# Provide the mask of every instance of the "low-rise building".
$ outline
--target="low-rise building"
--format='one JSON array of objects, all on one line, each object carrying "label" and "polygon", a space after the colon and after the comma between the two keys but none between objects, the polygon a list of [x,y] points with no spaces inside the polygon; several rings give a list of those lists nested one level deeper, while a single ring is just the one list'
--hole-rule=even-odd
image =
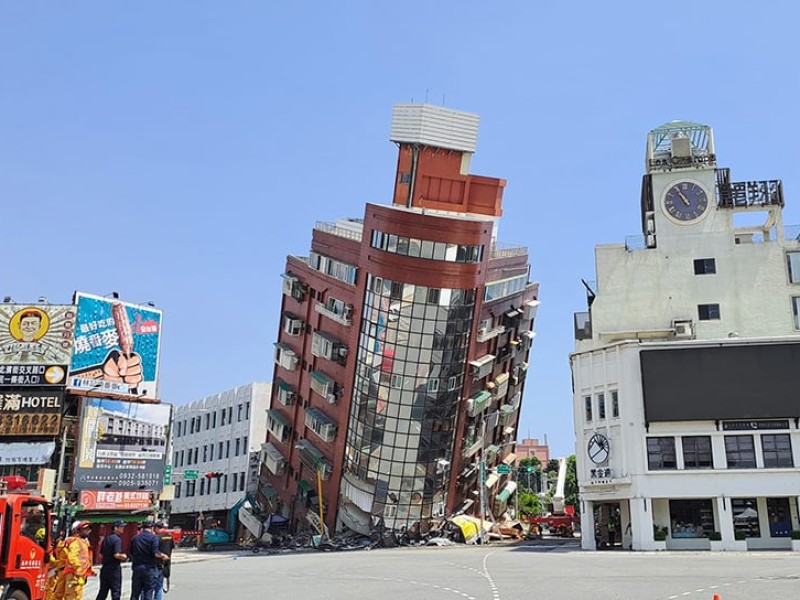
[{"label": "low-rise building", "polygon": [[199,528],[201,521],[213,519],[224,524],[230,509],[244,497],[247,489],[251,455],[258,453],[266,432],[266,417],[270,402],[271,384],[256,382],[175,407],[172,423],[172,476],[176,495],[172,502],[170,523],[188,529]]}]

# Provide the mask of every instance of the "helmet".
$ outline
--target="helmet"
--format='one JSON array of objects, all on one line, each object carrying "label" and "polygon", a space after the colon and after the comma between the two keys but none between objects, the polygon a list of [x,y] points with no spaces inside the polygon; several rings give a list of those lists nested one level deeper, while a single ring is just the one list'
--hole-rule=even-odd
[{"label": "helmet", "polygon": [[87,528],[92,528],[92,524],[88,521],[84,520],[80,521],[73,525],[73,529],[74,531],[78,531]]}]

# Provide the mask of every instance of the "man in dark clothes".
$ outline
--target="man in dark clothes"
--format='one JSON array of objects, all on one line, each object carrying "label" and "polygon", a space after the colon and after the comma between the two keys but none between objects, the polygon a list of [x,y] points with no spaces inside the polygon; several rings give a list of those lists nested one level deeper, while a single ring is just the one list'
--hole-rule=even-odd
[{"label": "man in dark clothes", "polygon": [[163,600],[164,580],[169,580],[171,569],[171,554],[174,547],[174,540],[168,531],[166,525],[161,522],[155,523],[155,530],[156,534],[159,539],[159,549],[160,553],[168,558],[162,561],[159,567],[159,572],[157,577],[158,581],[154,596],[154,600]]},{"label": "man in dark clothes", "polygon": [[152,530],[154,523],[151,521],[147,521],[142,524],[142,531],[131,540],[130,550],[132,565],[132,591],[131,600],[152,600],[158,583],[158,564],[167,557],[159,552],[159,540]]},{"label": "man in dark clothes", "polygon": [[121,600],[122,574],[121,563],[127,560],[127,556],[122,551],[122,542],[120,537],[125,525],[124,521],[118,520],[112,523],[112,533],[105,537],[100,549],[102,560],[102,567],[99,580],[100,586],[96,600],[106,600],[110,590],[112,600]]}]

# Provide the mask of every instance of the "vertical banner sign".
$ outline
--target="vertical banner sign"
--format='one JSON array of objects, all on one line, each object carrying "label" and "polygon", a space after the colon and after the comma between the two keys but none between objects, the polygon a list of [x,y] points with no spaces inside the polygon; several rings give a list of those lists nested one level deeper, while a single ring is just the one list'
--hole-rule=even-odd
[{"label": "vertical banner sign", "polygon": [[75,389],[92,389],[140,397],[157,398],[158,365],[162,312],[157,309],[77,292],[75,298],[77,313],[74,345],[68,387]]},{"label": "vertical banner sign", "polygon": [[165,474],[166,452],[171,406],[160,404],[145,404],[101,398],[87,398],[82,399],[79,446],[75,472],[75,488],[79,490],[105,489],[161,491]]},{"label": "vertical banner sign", "polygon": [[2,303],[0,307],[0,385],[28,386],[64,385],[66,378],[66,374],[72,351],[76,314],[75,306],[69,305],[36,305],[32,306]]}]

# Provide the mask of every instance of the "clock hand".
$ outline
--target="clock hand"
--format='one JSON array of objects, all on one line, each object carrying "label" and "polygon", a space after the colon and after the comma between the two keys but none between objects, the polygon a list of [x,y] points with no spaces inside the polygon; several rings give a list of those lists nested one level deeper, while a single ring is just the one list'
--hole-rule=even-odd
[{"label": "clock hand", "polygon": [[678,189],[676,188],[677,193],[680,197],[685,205],[689,206],[691,203],[689,199]]}]

